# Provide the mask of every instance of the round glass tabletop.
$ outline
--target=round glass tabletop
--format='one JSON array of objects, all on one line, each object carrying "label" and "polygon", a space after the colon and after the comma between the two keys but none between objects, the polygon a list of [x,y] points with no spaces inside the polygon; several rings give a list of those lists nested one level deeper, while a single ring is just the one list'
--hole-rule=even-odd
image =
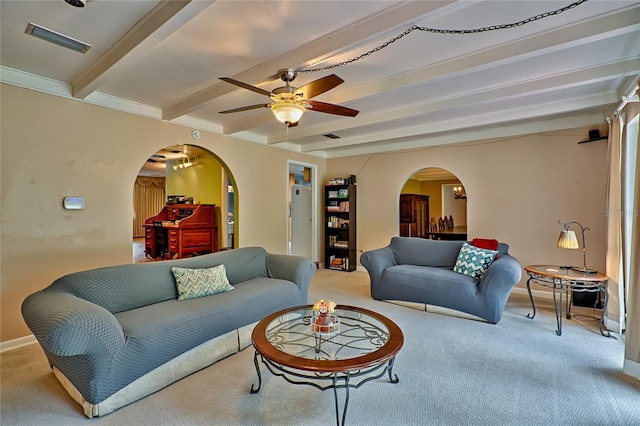
[{"label": "round glass tabletop", "polygon": [[403,334],[396,324],[381,314],[358,307],[338,306],[333,314],[334,325],[329,332],[316,332],[314,325],[317,315],[310,305],[283,310],[264,319],[255,328],[252,337],[255,349],[273,361],[295,368],[319,371],[344,371],[366,367],[383,362],[393,357],[403,345]]}]

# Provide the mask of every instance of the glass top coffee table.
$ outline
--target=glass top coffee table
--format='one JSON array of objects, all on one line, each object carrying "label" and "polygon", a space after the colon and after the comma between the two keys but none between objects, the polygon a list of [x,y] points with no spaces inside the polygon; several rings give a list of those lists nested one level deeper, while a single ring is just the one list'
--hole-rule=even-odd
[{"label": "glass top coffee table", "polygon": [[[404,338],[402,331],[393,321],[378,313],[363,308],[339,305],[334,312],[335,325],[330,332],[315,332],[313,325],[316,319],[311,305],[285,309],[268,316],[258,323],[252,332],[252,342],[255,349],[254,362],[258,378],[257,387],[251,386],[251,393],[259,392],[262,381],[260,362],[274,375],[282,377],[289,383],[310,385],[322,390],[333,389],[337,424],[344,424],[349,400],[349,388],[357,388],[369,381],[378,379],[387,373],[391,384],[400,381],[393,371],[395,356],[403,346]],[[341,421],[340,419],[337,389],[346,389]]]}]

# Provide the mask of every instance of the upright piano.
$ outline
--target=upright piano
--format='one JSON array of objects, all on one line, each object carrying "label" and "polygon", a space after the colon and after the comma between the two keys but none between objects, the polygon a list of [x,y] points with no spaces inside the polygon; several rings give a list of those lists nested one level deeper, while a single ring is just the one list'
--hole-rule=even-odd
[{"label": "upright piano", "polygon": [[167,234],[169,258],[173,258],[177,253],[177,259],[189,254],[218,252],[218,231],[215,221],[215,205],[205,204],[168,204],[156,215],[145,219],[145,255],[155,258],[156,252],[155,234],[153,228],[153,221],[162,221]]}]

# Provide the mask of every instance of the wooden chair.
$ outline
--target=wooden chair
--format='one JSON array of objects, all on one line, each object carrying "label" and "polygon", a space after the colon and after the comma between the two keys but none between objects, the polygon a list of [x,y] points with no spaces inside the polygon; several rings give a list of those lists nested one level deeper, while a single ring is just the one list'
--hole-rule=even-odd
[{"label": "wooden chair", "polygon": [[163,226],[162,221],[158,220],[154,220],[153,223],[154,234],[155,246],[155,253],[154,260],[157,260],[157,257],[160,256],[162,261],[163,260],[168,251],[167,239],[165,233]]}]

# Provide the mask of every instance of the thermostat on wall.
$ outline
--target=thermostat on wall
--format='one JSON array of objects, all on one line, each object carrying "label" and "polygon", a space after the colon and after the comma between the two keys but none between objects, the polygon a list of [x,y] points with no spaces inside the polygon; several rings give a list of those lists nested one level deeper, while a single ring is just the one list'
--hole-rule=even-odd
[{"label": "thermostat on wall", "polygon": [[85,201],[83,197],[65,197],[63,201],[64,208],[68,210],[81,210],[85,208]]}]

